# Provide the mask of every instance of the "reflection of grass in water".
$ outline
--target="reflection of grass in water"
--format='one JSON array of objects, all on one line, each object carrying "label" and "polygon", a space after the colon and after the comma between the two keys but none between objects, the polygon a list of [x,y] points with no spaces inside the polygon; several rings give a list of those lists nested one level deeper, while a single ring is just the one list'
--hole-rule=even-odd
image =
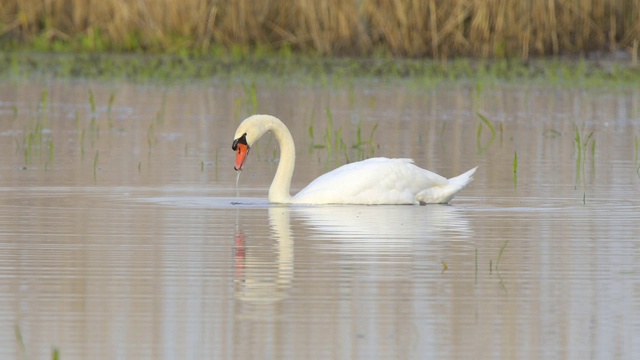
[{"label": "reflection of grass in water", "polygon": [[562,135],[561,134],[559,131],[558,131],[554,129],[548,129],[543,132],[543,136],[546,138],[556,138]]},{"label": "reflection of grass in water", "polygon": [[85,130],[84,127],[81,131],[80,138],[80,144],[81,160],[84,160],[85,154],[85,149],[84,145],[85,139]]},{"label": "reflection of grass in water", "polygon": [[499,265],[500,261],[505,249],[506,249],[507,243],[508,245],[509,240],[506,240],[504,244],[502,246],[500,250],[496,261],[496,265],[495,268],[497,272],[499,269]]},{"label": "reflection of grass in water", "polygon": [[[493,276],[494,270],[499,281],[499,284],[502,290],[506,293],[508,293],[506,286],[500,272],[499,267],[501,260],[509,242],[509,240],[506,240],[501,247],[498,254],[497,258],[494,263],[493,259],[489,259],[489,274]],[[476,247],[475,251],[474,266],[474,278],[476,285],[478,281],[478,263],[479,265],[478,256],[478,250]]]},{"label": "reflection of grass in water", "polygon": [[54,145],[53,141],[50,141],[49,144],[49,155],[48,162],[53,162],[54,152]]},{"label": "reflection of grass in water", "polygon": [[98,167],[99,157],[99,150],[96,150],[96,152],[94,158],[93,166],[94,180],[96,180],[97,176]]},{"label": "reflection of grass in water", "polygon": [[148,155],[150,155],[152,151],[152,149],[157,140],[155,136],[155,125],[152,121],[149,126],[148,128],[147,135]]},{"label": "reflection of grass in water", "polygon": [[500,260],[509,240],[506,240],[504,244],[502,246],[500,250],[497,258],[494,265],[493,259],[490,259],[489,264],[489,269],[492,274],[494,270],[499,272],[499,264]]},{"label": "reflection of grass in water", "polygon": [[21,329],[19,325],[15,325],[14,331],[20,354],[20,359],[28,359],[28,354],[27,356],[26,348],[23,337],[21,331]]},{"label": "reflection of grass in water", "polygon": [[[31,359],[28,355],[25,343],[22,334],[21,329],[19,325],[15,325],[14,330],[17,344],[18,342],[19,359],[26,360]],[[60,360],[60,352],[58,348],[54,347],[52,350],[51,356],[52,360]]]},{"label": "reflection of grass in water", "polygon": [[577,157],[576,158],[576,177],[575,186],[576,190],[580,184],[584,185],[586,184],[585,177],[585,165],[587,154],[588,149],[589,151],[589,144],[591,144],[590,148],[592,168],[595,168],[595,150],[596,148],[595,139],[592,138],[594,134],[592,130],[586,137],[582,134],[578,127],[579,126],[574,126],[575,135],[574,138],[574,142],[576,146]]},{"label": "reflection of grass in water", "polygon": [[507,239],[501,247],[497,258],[495,264],[495,268],[493,265],[493,263],[490,259],[490,274],[492,273],[493,269],[495,269],[497,276],[498,277],[500,286],[505,293],[509,292],[508,291],[505,285],[499,269],[500,262],[504,252],[509,242]]},{"label": "reflection of grass in water", "polygon": [[[478,154],[481,154],[487,150],[492,144],[497,134],[496,130],[492,123],[484,116],[478,112],[475,112],[481,121],[478,125],[477,136],[477,148]],[[484,127],[487,127],[491,133],[491,136],[487,143],[483,145],[481,137],[482,133]]]},{"label": "reflection of grass in water", "polygon": [[478,271],[478,251],[476,247],[475,252],[475,274],[474,272],[475,278],[475,282],[477,285]]}]

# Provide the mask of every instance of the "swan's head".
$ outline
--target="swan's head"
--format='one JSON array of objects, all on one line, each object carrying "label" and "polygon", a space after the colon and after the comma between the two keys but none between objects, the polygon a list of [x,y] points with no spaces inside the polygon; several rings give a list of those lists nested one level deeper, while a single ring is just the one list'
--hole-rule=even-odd
[{"label": "swan's head", "polygon": [[244,120],[239,126],[236,131],[233,143],[232,148],[236,153],[236,162],[234,168],[237,171],[241,171],[244,163],[251,147],[265,132],[269,131],[275,122],[281,122],[275,117],[268,115],[252,115]]}]

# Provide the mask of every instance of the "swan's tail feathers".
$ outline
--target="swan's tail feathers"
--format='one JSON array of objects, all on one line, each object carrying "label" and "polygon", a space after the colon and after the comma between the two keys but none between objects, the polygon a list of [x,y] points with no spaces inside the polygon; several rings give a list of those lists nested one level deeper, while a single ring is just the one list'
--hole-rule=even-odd
[{"label": "swan's tail feathers", "polygon": [[457,187],[458,191],[463,189],[473,180],[473,176],[476,171],[478,167],[477,166],[472,169],[458,176],[448,179],[448,184]]},{"label": "swan's tail feathers", "polygon": [[454,196],[468,185],[473,179],[473,175],[477,169],[476,167],[456,177],[448,179],[446,185],[432,187],[419,192],[416,196],[417,200],[422,204],[426,204],[449,203]]}]

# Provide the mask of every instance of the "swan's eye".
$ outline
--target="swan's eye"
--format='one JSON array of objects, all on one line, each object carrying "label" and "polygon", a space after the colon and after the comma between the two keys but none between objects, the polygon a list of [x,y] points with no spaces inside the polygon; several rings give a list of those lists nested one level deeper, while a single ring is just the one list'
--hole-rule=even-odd
[{"label": "swan's eye", "polygon": [[236,151],[237,149],[238,151],[238,144],[242,144],[248,147],[248,145],[246,139],[246,133],[245,133],[239,138],[234,140],[232,144],[232,150]]}]

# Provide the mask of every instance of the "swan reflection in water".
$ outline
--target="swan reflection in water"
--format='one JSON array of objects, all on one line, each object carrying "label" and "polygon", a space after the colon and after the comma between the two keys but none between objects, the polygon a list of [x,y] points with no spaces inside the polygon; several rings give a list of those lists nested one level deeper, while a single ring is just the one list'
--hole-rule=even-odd
[{"label": "swan reflection in water", "polygon": [[[394,273],[406,275],[397,267],[406,267],[406,260],[414,256],[416,250],[426,247],[439,250],[438,257],[449,248],[459,251],[461,246],[468,250],[473,248],[472,235],[464,211],[453,206],[436,205],[419,207],[411,206],[271,206],[267,208],[269,219],[269,241],[275,242],[264,251],[265,246],[251,246],[265,239],[247,237],[240,228],[236,233],[235,265],[236,269],[236,298],[247,304],[253,305],[252,316],[258,316],[255,312],[274,311],[273,305],[288,297],[296,271],[307,271],[314,267],[338,268],[336,261],[349,262],[351,258],[361,264],[366,262],[377,264],[367,270],[374,268],[388,278],[390,266],[395,266]],[[305,261],[294,262],[294,238],[299,241],[295,247]]]},{"label": "swan reflection in water", "polygon": [[252,251],[258,249],[249,245],[253,239],[247,237],[241,229],[236,229],[234,257],[236,290],[236,297],[243,301],[257,304],[269,304],[283,299],[287,296],[287,292],[290,287],[293,276],[293,238],[291,233],[288,209],[279,207],[271,207],[267,210],[269,214],[270,234],[269,239],[273,239],[275,243],[273,247],[268,247],[268,251]]}]

